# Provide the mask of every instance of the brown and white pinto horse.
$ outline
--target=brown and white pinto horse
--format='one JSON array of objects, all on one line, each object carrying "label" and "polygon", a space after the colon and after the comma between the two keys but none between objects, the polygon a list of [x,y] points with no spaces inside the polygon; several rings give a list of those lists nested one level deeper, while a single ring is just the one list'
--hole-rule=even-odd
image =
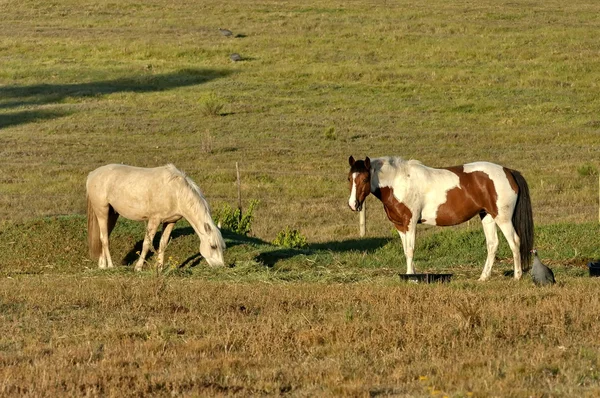
[{"label": "brown and white pinto horse", "polygon": [[407,263],[407,274],[414,274],[413,259],[417,223],[444,226],[458,225],[480,214],[487,245],[487,258],[479,281],[489,279],[499,243],[497,234],[496,225],[501,229],[513,253],[515,279],[521,279],[523,266],[528,267],[533,246],[533,218],[528,186],[525,180],[519,172],[488,162],[476,162],[458,166],[442,168],[430,168],[415,160],[406,161],[398,157],[384,157],[375,159],[355,160],[351,155],[349,159],[350,169],[348,179],[351,191],[348,204],[353,211],[361,210],[364,200],[372,192],[383,204],[389,220],[393,223],[401,238]]}]

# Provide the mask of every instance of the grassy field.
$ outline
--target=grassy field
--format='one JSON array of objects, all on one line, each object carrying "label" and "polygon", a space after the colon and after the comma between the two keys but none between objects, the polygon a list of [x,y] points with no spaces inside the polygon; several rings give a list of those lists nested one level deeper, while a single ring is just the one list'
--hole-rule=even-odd
[{"label": "grassy field", "polygon": [[[588,1],[346,1],[232,1],[172,2],[164,0],[104,2],[81,0],[0,2],[0,380],[0,396],[284,395],[303,396],[599,396],[600,362],[598,280],[586,278],[585,263],[600,257],[598,213],[598,176],[600,153],[600,40],[600,4]],[[415,258],[417,270],[455,273],[451,285],[417,287],[399,282],[397,274],[404,271],[402,249],[378,201],[369,197],[367,238],[358,239],[358,216],[347,209],[347,157],[354,157],[398,155],[439,167],[486,159],[520,170],[530,184],[536,227],[536,244],[545,262],[553,267],[560,284],[550,289],[535,289],[527,276],[518,283],[503,274],[511,269],[510,254],[503,239],[491,282],[475,283],[485,258],[484,238],[477,221],[451,229],[421,228]],[[172,162],[196,180],[214,209],[236,202],[235,161],[241,165],[243,206],[259,201],[249,238],[226,232],[228,268],[211,269],[197,256],[198,242],[185,222],[178,226],[167,252],[169,269],[160,276],[148,270],[136,275],[128,265],[103,273],[86,257],[84,181],[90,170],[110,162],[152,167]],[[113,236],[113,258],[125,265],[135,261],[144,226],[120,219]],[[298,229],[310,242],[306,249],[285,249],[269,243],[287,226]],[[236,37],[222,37],[217,28],[230,28]],[[228,57],[238,52],[244,60],[233,63]]]},{"label": "grassy field", "polygon": [[[584,266],[591,256],[600,257],[598,224],[556,224],[537,228],[538,246],[557,276],[558,284],[550,288],[535,288],[528,275],[516,283],[511,276],[510,252],[503,242],[491,282],[475,282],[486,256],[483,233],[475,229],[451,230],[421,234],[415,259],[418,270],[455,273],[449,285],[416,285],[399,281],[404,259],[398,239],[380,238],[312,243],[302,250],[277,247],[259,239],[226,232],[228,268],[211,268],[194,256],[199,244],[190,227],[182,225],[176,232],[167,253],[169,269],[160,276],[150,269],[136,274],[130,266],[102,272],[87,257],[84,217],[73,216],[35,220],[10,226],[0,233],[4,265],[0,270],[0,395],[11,396],[180,396],[281,395],[304,396],[596,396],[600,391],[600,319],[599,278],[589,278]],[[113,259],[131,263],[143,237],[143,224],[122,221],[113,232]]]}]

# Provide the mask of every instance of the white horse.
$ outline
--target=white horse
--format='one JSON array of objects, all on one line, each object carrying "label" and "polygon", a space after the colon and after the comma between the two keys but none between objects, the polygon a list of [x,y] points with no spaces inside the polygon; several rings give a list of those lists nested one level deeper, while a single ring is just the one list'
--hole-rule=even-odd
[{"label": "white horse", "polygon": [[486,239],[488,255],[480,279],[485,280],[489,279],[499,243],[496,226],[501,229],[512,251],[514,263],[514,279],[520,279],[522,275],[522,265],[528,266],[530,261],[534,230],[531,204],[527,182],[518,171],[488,162],[476,162],[458,166],[442,168],[430,168],[415,160],[406,161],[398,157],[385,157],[374,159],[356,160],[350,155],[349,160],[350,168],[348,179],[351,191],[348,204],[352,210],[359,211],[368,194],[372,193],[383,203],[386,214],[397,230],[402,241],[407,264],[407,274],[414,274],[413,256],[417,223],[444,226],[458,225],[477,215],[481,218]]},{"label": "white horse", "polygon": [[210,266],[224,266],[223,252],[226,247],[219,229],[213,222],[208,204],[197,185],[181,171],[171,164],[155,168],[142,168],[119,164],[109,164],[96,169],[88,175],[86,184],[87,198],[88,237],[90,254],[93,259],[98,258],[99,268],[113,267],[109,249],[109,236],[119,216],[138,221],[147,221],[147,229],[140,257],[135,266],[135,271],[140,271],[159,225],[163,224],[163,233],[159,244],[157,268],[162,269],[164,261],[164,252],[175,223],[183,217],[190,223],[201,241],[199,250]]}]

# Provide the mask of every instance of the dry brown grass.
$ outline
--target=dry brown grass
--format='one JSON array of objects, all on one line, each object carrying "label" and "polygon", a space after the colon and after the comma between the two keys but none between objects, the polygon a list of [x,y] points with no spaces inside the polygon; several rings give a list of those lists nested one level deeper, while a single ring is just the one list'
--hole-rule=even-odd
[{"label": "dry brown grass", "polygon": [[552,289],[534,289],[527,282],[456,283],[452,285],[424,286],[397,283],[321,284],[245,284],[171,278],[42,276],[0,280],[0,395],[43,396],[222,396],[226,395],[359,396],[593,396],[599,394],[600,304],[597,280],[571,280]]}]

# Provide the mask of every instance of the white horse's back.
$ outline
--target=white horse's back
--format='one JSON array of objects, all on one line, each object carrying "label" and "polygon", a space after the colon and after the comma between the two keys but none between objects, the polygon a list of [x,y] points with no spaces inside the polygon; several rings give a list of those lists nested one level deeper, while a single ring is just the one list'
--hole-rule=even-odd
[{"label": "white horse's back", "polygon": [[154,215],[166,220],[172,220],[182,218],[176,199],[175,190],[182,190],[183,178],[176,173],[177,169],[171,165],[154,168],[144,168],[118,164],[109,164],[93,171],[89,174],[86,185],[89,197],[110,204],[116,212],[128,219],[139,221],[146,220]]}]

